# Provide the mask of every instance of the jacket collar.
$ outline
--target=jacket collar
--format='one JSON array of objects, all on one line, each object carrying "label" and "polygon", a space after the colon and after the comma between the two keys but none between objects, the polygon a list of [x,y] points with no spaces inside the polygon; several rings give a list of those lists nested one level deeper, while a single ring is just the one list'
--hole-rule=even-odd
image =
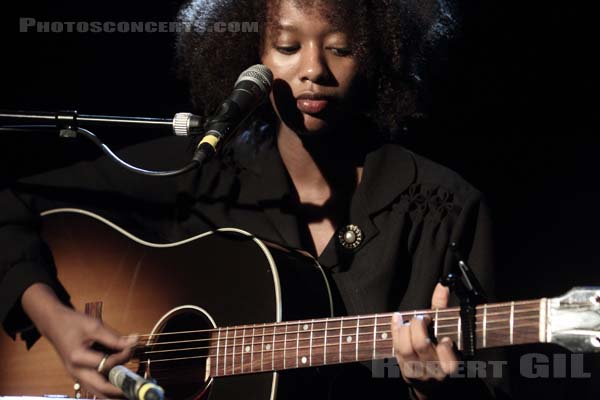
[{"label": "jacket collar", "polygon": [[[372,151],[366,156],[362,180],[356,192],[361,194],[360,206],[366,207],[369,214],[373,214],[388,206],[415,181],[416,169],[414,158],[411,152],[399,145],[387,143],[380,146]],[[267,202],[281,200],[292,193],[291,180],[286,170],[276,145],[271,144],[266,146],[255,156],[243,154],[236,159],[241,168],[241,177],[251,178],[253,185],[247,185],[241,194],[246,200]]]},{"label": "jacket collar", "polygon": [[[240,204],[257,205],[263,209],[271,226],[272,235],[269,239],[276,240],[293,247],[301,247],[297,217],[284,206],[293,192],[292,182],[286,170],[276,145],[272,144],[263,148],[258,154],[251,156],[243,155],[236,160],[241,169],[239,175],[242,184],[238,199]],[[366,156],[362,180],[351,202],[349,223],[358,225],[365,233],[365,243],[377,235],[379,231],[372,221],[372,216],[388,206],[404,192],[415,179],[416,171],[413,155],[401,146],[394,144],[383,144],[375,149]]]},{"label": "jacket collar", "polygon": [[365,202],[356,206],[365,207],[369,215],[373,215],[388,206],[414,182],[416,174],[416,168],[412,154],[401,146],[394,144],[385,144],[374,151],[368,154],[365,163],[362,181],[357,190],[357,200],[361,199]]}]

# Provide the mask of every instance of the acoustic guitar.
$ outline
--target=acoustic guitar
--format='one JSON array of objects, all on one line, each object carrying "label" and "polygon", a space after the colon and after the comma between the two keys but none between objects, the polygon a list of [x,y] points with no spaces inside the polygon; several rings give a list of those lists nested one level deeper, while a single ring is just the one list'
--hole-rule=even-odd
[{"label": "acoustic guitar", "polygon": [[[292,370],[336,364],[392,358],[391,313],[337,317],[332,317],[332,300],[326,276],[316,261],[306,253],[262,241],[250,234],[236,229],[224,229],[199,235],[177,243],[161,244],[146,242],[96,214],[76,209],[61,209],[44,212],[43,235],[51,249],[61,282],[69,292],[74,307],[97,317],[123,333],[138,333],[140,337],[132,359],[126,366],[137,373],[156,380],[170,399],[276,399],[279,385]],[[578,287],[560,297],[479,305],[476,310],[476,345],[477,349],[531,343],[554,343],[576,352],[600,352],[600,287]],[[72,378],[66,373],[58,356],[43,337],[29,349],[4,335],[0,339],[0,396],[13,395],[41,396],[50,394],[75,397]],[[415,315],[430,315],[434,336],[450,336],[461,347],[461,324],[459,308],[405,311],[402,318],[409,319]]]}]

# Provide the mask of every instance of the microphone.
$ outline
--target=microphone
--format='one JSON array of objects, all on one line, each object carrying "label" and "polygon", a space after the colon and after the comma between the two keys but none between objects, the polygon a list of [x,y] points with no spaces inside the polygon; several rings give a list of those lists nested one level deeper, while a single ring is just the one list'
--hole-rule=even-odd
[{"label": "microphone", "polygon": [[122,390],[126,397],[130,400],[164,400],[164,390],[159,386],[153,382],[142,377],[136,374],[122,365],[117,365],[110,370],[108,378],[113,385]]},{"label": "microphone", "polygon": [[215,114],[208,118],[204,125],[205,131],[205,135],[199,144],[193,158],[196,162],[201,162],[213,155],[216,151],[218,143],[240,124],[247,117],[267,98],[270,93],[273,76],[272,72],[265,66],[261,64],[257,64],[242,72],[235,83],[233,92],[221,105],[217,110]]}]

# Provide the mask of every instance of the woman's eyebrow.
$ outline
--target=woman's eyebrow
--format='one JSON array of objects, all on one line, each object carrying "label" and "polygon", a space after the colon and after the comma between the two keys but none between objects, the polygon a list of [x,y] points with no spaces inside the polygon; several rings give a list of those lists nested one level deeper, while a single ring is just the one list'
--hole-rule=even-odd
[{"label": "woman's eyebrow", "polygon": [[297,26],[293,24],[287,23],[275,22],[274,27],[275,31],[286,31],[293,32],[295,33],[300,31],[301,30]]},{"label": "woman's eyebrow", "polygon": [[[285,31],[293,33],[298,33],[302,31],[300,27],[294,24],[285,22],[275,22],[273,26],[274,32],[278,32]],[[327,35],[335,33],[343,33],[342,29],[334,25],[332,25],[327,31],[322,34]]]}]

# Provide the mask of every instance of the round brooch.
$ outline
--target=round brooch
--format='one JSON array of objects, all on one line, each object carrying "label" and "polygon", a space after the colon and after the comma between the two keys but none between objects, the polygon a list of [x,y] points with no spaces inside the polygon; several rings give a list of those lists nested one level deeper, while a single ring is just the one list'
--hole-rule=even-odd
[{"label": "round brooch", "polygon": [[345,227],[339,231],[338,236],[339,243],[345,248],[349,250],[356,249],[362,242],[363,238],[363,234],[361,229],[357,225],[350,224]]}]

